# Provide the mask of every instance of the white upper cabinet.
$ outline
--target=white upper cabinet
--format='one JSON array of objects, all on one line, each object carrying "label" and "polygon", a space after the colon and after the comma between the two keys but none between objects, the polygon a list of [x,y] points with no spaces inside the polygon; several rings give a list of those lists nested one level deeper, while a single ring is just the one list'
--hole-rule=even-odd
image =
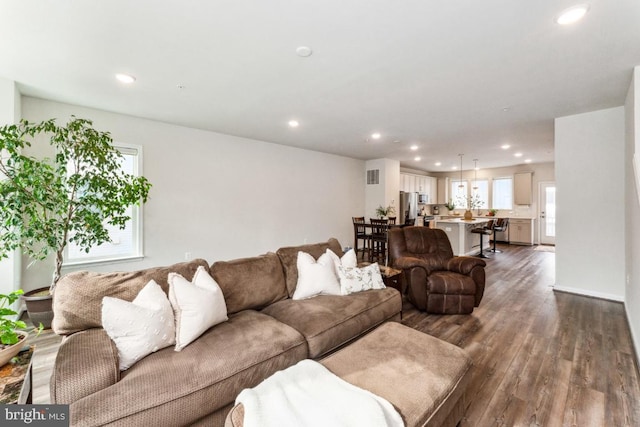
[{"label": "white upper cabinet", "polygon": [[437,203],[438,185],[438,180],[433,177],[401,173],[400,176],[400,191],[409,192],[415,192],[427,195],[427,204],[433,204]]}]

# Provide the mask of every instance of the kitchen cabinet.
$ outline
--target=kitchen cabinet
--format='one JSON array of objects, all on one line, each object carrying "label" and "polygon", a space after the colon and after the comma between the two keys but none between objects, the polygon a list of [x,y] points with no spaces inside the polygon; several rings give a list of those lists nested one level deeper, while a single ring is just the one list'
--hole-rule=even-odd
[{"label": "kitchen cabinet", "polygon": [[415,175],[407,174],[400,174],[400,190],[406,192],[417,192],[416,187],[416,177]]},{"label": "kitchen cabinet", "polygon": [[437,178],[437,204],[447,204],[449,201],[449,178]]},{"label": "kitchen cabinet", "polygon": [[438,192],[437,183],[437,179],[433,177],[401,173],[400,176],[400,191],[409,192],[415,192],[427,195],[427,204],[435,204],[437,199],[436,199]]},{"label": "kitchen cabinet", "polygon": [[514,203],[517,205],[532,205],[532,172],[527,172],[525,173],[518,173],[514,174]]},{"label": "kitchen cabinet", "polygon": [[432,204],[436,204],[438,199],[438,179],[433,177],[428,177],[429,185],[429,203]]},{"label": "kitchen cabinet", "polygon": [[521,218],[517,219],[513,218],[510,218],[508,227],[509,231],[509,242],[512,244],[533,245],[534,241],[533,234],[534,227],[533,226],[533,219],[527,219]]}]

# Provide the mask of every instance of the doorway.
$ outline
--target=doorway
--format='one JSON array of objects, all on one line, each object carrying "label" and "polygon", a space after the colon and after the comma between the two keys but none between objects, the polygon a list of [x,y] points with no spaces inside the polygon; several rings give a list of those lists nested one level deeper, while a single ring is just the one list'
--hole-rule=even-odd
[{"label": "doorway", "polygon": [[539,187],[539,211],[538,215],[539,223],[539,243],[547,245],[555,245],[556,225],[556,191],[555,182],[540,182]]}]

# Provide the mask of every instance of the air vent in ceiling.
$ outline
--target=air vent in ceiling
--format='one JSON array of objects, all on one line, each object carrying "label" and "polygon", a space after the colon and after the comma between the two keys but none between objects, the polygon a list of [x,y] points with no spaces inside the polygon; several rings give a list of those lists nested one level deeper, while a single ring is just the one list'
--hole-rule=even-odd
[{"label": "air vent in ceiling", "polygon": [[370,185],[375,185],[379,184],[379,169],[374,169],[376,170],[367,170],[367,184]]}]

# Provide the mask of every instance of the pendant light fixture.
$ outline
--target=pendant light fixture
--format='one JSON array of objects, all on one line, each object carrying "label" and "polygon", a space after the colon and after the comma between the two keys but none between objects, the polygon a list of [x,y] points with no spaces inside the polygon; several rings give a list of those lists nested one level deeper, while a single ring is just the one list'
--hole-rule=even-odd
[{"label": "pendant light fixture", "polygon": [[478,159],[473,159],[474,163],[474,183],[473,190],[477,192],[478,188],[477,181],[477,173],[478,169],[477,165]]},{"label": "pendant light fixture", "polygon": [[460,160],[460,181],[458,187],[460,193],[462,193],[462,191],[464,187],[462,177],[462,162],[464,154],[459,154]]}]

